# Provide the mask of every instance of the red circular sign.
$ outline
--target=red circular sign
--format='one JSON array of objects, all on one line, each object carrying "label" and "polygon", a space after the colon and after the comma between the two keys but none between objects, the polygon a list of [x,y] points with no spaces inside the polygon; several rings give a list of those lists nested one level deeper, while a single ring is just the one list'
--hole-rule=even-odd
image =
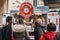
[{"label": "red circular sign", "polygon": [[33,7],[30,3],[26,2],[25,2],[21,4],[20,8],[20,12],[23,17],[30,17],[32,15],[33,11]]}]

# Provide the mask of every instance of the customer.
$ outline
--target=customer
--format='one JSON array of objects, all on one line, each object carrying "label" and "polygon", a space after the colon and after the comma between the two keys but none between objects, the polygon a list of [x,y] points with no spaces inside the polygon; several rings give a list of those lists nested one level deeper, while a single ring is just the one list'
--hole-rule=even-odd
[{"label": "customer", "polygon": [[41,18],[38,18],[35,23],[34,33],[35,39],[35,40],[39,40],[39,36],[43,35],[44,33],[45,27],[43,26],[43,22]]},{"label": "customer", "polygon": [[14,32],[15,40],[27,40],[25,38],[26,26],[25,26],[23,21],[22,18],[17,18],[16,22],[17,22],[12,28],[12,29]]},{"label": "customer", "polygon": [[2,29],[2,39],[5,40],[11,40],[11,36],[12,30],[11,30],[12,18],[13,17],[9,16],[6,18],[6,23],[5,23],[3,28]]},{"label": "customer", "polygon": [[[40,40],[54,40],[56,36],[57,32],[56,31],[56,25],[53,23],[49,23],[47,26],[47,32],[42,35],[39,39]],[[58,40],[60,40],[59,38]]]}]

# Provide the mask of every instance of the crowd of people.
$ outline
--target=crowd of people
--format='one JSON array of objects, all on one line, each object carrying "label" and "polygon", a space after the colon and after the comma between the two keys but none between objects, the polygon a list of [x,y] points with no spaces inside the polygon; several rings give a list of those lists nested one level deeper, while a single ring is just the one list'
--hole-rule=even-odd
[{"label": "crowd of people", "polygon": [[[26,29],[27,28],[28,28],[24,22],[22,18],[18,17],[17,16],[16,23],[14,25],[12,22],[12,17],[10,16],[9,15],[6,19],[6,24],[5,22],[2,26],[2,40],[29,40],[27,36]],[[45,25],[45,21],[42,17],[40,18],[38,17],[35,21],[33,27],[34,25],[34,36],[35,40],[60,40],[60,33],[58,32],[56,32],[56,25],[53,23],[51,23],[47,24],[47,28]]]}]

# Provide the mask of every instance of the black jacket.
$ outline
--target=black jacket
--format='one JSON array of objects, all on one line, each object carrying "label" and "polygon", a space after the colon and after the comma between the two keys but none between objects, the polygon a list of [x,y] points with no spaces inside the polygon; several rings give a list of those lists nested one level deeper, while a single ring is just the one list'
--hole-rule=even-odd
[{"label": "black jacket", "polygon": [[34,33],[35,39],[35,40],[39,40],[39,38],[42,34],[43,35],[45,27],[40,25],[38,24],[40,23],[35,23]]},{"label": "black jacket", "polygon": [[5,26],[2,30],[2,39],[5,40],[11,40],[11,32],[12,34],[11,28],[11,24],[9,24]]}]

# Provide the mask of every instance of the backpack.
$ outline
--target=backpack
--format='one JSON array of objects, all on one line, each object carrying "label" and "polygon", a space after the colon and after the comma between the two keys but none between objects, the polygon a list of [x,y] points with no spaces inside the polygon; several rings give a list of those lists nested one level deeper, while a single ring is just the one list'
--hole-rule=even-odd
[{"label": "backpack", "polygon": [[54,40],[60,40],[60,32],[57,32],[57,33]]}]

